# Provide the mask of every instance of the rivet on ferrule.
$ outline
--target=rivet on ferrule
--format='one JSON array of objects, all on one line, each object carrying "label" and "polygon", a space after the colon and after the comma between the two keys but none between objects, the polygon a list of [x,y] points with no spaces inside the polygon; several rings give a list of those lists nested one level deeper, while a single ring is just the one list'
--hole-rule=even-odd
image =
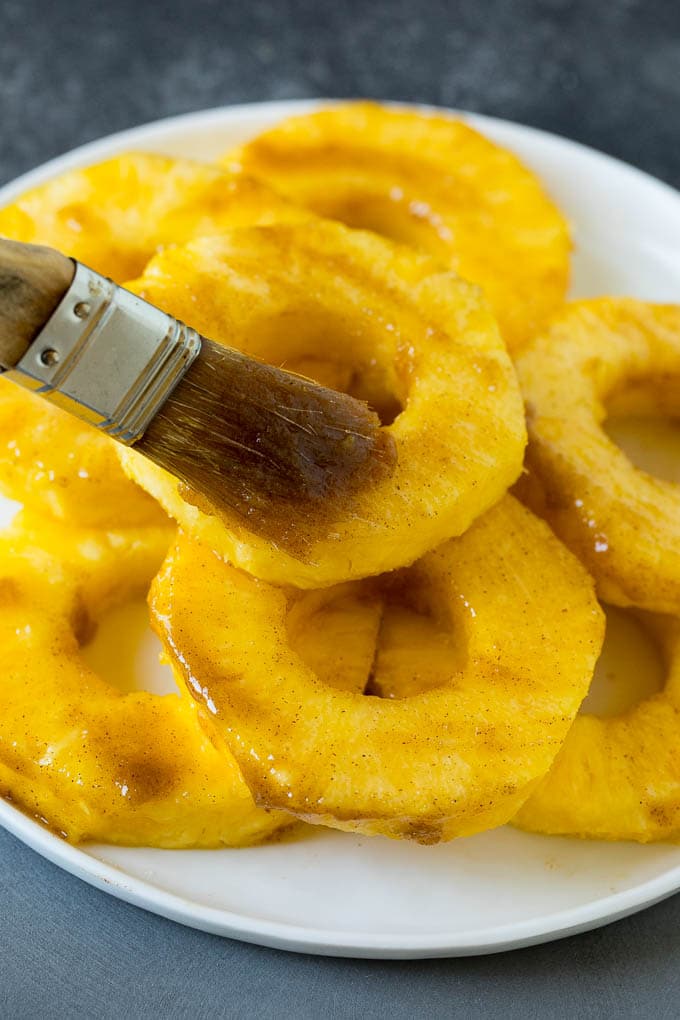
[{"label": "rivet on ferrule", "polygon": [[80,263],[76,263],[76,271],[72,284],[55,311],[16,366],[5,374],[10,378],[128,445],[138,440],[200,351],[201,339],[196,331]]}]

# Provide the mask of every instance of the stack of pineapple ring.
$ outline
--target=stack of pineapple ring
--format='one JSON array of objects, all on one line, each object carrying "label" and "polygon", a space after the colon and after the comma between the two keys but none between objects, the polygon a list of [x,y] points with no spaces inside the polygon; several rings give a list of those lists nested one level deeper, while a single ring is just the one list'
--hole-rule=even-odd
[{"label": "stack of pineapple ring", "polygon": [[[225,157],[221,168],[147,154],[129,154],[55,178],[0,211],[0,235],[52,245],[97,268],[216,340],[370,401],[394,440],[398,459],[392,474],[360,492],[345,514],[307,542],[281,546],[256,534],[239,515],[210,516],[191,502],[171,475],[0,379],[0,488],[26,507],[0,540],[0,793],[72,841],[95,840],[166,847],[239,846],[261,840],[297,820],[431,844],[512,822],[526,829],[605,838],[662,839],[680,835],[680,644],[676,488],[638,473],[601,431],[607,402],[640,407],[651,391],[671,409],[680,372],[680,311],[621,300],[564,304],[569,270],[569,229],[535,176],[514,157],[456,119],[357,102],[290,119]],[[600,597],[641,611],[668,658],[666,690],[617,719],[576,716],[590,684],[605,633]],[[151,620],[178,681],[180,697],[115,690],[86,665],[82,652],[104,612],[148,590]]]}]

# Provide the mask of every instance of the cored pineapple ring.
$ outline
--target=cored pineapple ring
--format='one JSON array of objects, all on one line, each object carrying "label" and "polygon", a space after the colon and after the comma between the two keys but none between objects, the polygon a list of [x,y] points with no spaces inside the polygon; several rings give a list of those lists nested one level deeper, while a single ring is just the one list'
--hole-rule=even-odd
[{"label": "cored pineapple ring", "polygon": [[653,411],[677,417],[680,406],[680,306],[653,305],[630,299],[600,299],[571,303],[554,320],[547,331],[518,358],[517,367],[526,405],[529,440],[526,459],[528,474],[521,484],[521,494],[590,570],[597,582],[599,594],[606,602],[680,615],[680,485],[654,478],[635,467],[603,430],[608,405],[649,411],[650,390]]},{"label": "cored pineapple ring", "polygon": [[276,221],[309,219],[311,214],[280,197],[265,184],[205,163],[133,151],[87,167],[71,169],[26,192],[8,206],[0,209],[0,235],[19,241],[52,246],[121,284],[139,275],[150,258],[163,246],[185,243],[196,237],[217,235],[232,227]]},{"label": "cored pineapple ring", "polygon": [[[290,647],[290,595],[228,566],[202,546],[182,536],[151,590],[152,622],[177,670],[204,711],[204,721],[234,754],[258,803],[287,810],[309,821],[349,830],[434,843],[506,823],[553,762],[587,689],[602,640],[602,618],[588,574],[543,524],[511,497],[506,497],[462,535],[429,554],[403,574],[401,589],[420,611],[430,612],[463,650],[453,656],[445,685],[399,702],[333,690]],[[356,585],[374,591],[380,580]]]},{"label": "cored pineapple ring", "polygon": [[321,219],[308,224],[287,224],[241,230],[164,252],[151,261],[143,277],[131,289],[206,334],[274,364],[294,367],[316,355],[350,369],[351,390],[395,417],[386,427],[394,441],[398,461],[392,473],[360,488],[351,505],[304,544],[285,548],[248,531],[246,519],[235,514],[210,516],[200,509],[201,497],[184,499],[174,478],[130,449],[121,451],[129,473],[193,536],[235,565],[270,582],[313,588],[379,573],[406,564],[466,527],[501,497],[520,472],[525,435],[523,411],[515,374],[495,323],[477,288],[442,270],[436,261],[387,240]]},{"label": "cored pineapple ring", "polygon": [[232,757],[217,752],[200,725],[192,699],[143,692],[123,694],[92,671],[81,658],[80,645],[106,608],[145,593],[174,533],[169,527],[107,532],[75,528],[28,517],[0,537],[0,794],[73,842],[91,841],[175,848],[249,844],[263,838],[287,821],[286,817],[257,809]]},{"label": "cored pineapple ring", "polygon": [[[205,164],[150,154],[128,153],[85,168],[71,170],[31,190],[0,211],[0,234],[18,241],[51,245],[121,283],[141,272],[151,256],[164,244],[185,242],[194,237],[219,234],[229,226],[285,220],[309,219],[311,214],[278,197],[268,186]],[[87,526],[132,526],[161,521],[162,513],[147,494],[131,483],[121,470],[112,439],[0,378],[0,488],[3,493],[42,513]]]},{"label": "cored pineapple ring", "polygon": [[642,701],[621,715],[601,718],[590,714],[577,717],[551,770],[512,822],[520,828],[536,832],[601,839],[645,842],[680,839],[680,622],[677,618],[640,613],[640,618],[660,643],[666,662],[667,674],[663,691]]},{"label": "cored pineapple ring", "polygon": [[287,119],[226,156],[224,160],[266,180],[291,199],[321,215],[402,241],[445,260],[457,273],[483,287],[497,317],[509,349],[514,351],[533,336],[565,298],[568,281],[570,241],[567,223],[538,180],[513,154],[494,144],[460,120],[424,112],[367,103],[351,103]]}]

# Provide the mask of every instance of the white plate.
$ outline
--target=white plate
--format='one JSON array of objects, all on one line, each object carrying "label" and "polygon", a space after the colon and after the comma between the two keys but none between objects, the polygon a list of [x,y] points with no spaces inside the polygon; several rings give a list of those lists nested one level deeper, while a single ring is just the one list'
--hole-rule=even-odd
[{"label": "white plate", "polygon": [[[317,830],[298,841],[236,851],[163,851],[96,846],[76,850],[0,800],[0,822],[24,842],[65,869],[113,895],[180,922],[210,931],[270,946],[331,955],[408,958],[478,954],[525,946],[593,928],[647,906],[680,889],[680,848],[666,845],[606,844],[527,835],[507,828],[433,848]],[[580,296],[608,293],[629,294],[652,300],[677,300],[680,293],[680,198],[676,192],[636,170],[586,148],[533,129],[473,115],[468,119],[492,138],[514,150],[539,173],[572,222],[576,244],[573,293]],[[30,173],[0,191],[0,205],[63,170],[134,148],[208,159],[285,116],[310,109],[316,104],[304,101],[241,106],[175,118],[125,132],[81,148]],[[12,505],[4,502],[0,510],[9,517]]]}]

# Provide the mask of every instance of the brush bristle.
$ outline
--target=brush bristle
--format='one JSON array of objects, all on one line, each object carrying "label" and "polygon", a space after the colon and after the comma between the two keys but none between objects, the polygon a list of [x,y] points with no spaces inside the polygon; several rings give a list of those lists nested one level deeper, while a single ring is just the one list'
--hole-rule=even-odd
[{"label": "brush bristle", "polygon": [[189,491],[183,491],[184,498],[210,513],[237,512],[249,529],[290,548],[309,543],[325,523],[336,519],[348,508],[356,491],[390,472],[395,460],[393,440],[381,427],[378,417],[362,402],[205,340],[200,355],[136,446],[141,452],[177,476]]}]

